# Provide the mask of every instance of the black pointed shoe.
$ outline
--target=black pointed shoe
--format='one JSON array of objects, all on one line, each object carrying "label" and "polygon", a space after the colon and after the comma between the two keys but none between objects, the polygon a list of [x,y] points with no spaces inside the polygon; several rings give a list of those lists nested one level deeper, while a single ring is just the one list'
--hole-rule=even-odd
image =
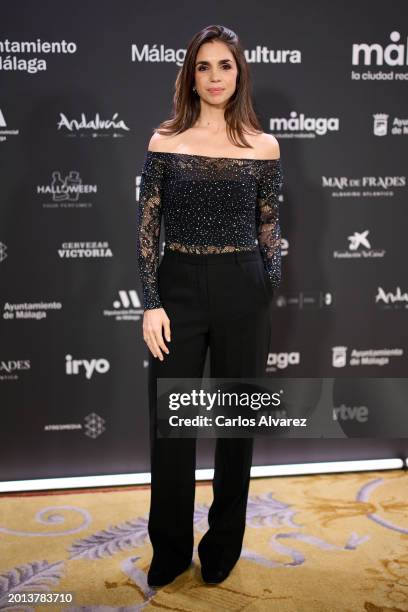
[{"label": "black pointed shoe", "polygon": [[150,587],[154,588],[164,586],[172,582],[177,576],[186,571],[190,567],[192,562],[190,560],[188,564],[180,568],[168,567],[164,567],[160,569],[156,568],[152,565],[150,566],[147,577],[147,582]]},{"label": "black pointed shoe", "polygon": [[217,584],[222,582],[228,577],[230,573],[232,568],[206,568],[202,566],[201,569],[201,574],[204,582],[208,584]]}]

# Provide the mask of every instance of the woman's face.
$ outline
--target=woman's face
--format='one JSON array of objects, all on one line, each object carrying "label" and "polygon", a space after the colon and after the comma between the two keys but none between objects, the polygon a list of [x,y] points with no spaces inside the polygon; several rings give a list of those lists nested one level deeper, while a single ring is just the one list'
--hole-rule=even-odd
[{"label": "woman's face", "polygon": [[215,40],[210,42],[205,43],[199,48],[196,59],[195,74],[195,87],[200,98],[209,104],[223,107],[228,100],[235,92],[238,73],[237,65],[234,57],[227,45],[220,41]]}]

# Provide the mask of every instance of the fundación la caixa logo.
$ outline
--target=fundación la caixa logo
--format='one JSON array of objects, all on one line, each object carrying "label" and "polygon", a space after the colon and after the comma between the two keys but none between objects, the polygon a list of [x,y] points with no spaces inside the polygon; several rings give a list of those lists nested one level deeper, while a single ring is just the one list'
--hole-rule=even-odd
[{"label": "fundaci\u00f3n la caixa logo", "polygon": [[333,257],[336,259],[360,259],[365,258],[370,259],[375,258],[373,259],[383,258],[386,252],[385,249],[373,249],[368,237],[369,233],[369,230],[364,230],[359,232],[355,231],[346,238],[349,240],[348,250],[333,250]]}]

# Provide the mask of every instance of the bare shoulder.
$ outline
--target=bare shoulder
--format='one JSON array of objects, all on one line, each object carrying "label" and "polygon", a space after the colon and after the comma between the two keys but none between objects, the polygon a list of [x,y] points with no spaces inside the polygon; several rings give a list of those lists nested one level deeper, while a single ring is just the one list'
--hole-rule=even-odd
[{"label": "bare shoulder", "polygon": [[150,139],[148,146],[148,150],[152,151],[161,152],[171,152],[174,146],[174,142],[175,138],[174,135],[167,135],[159,134],[156,130]]},{"label": "bare shoulder", "polygon": [[257,157],[261,159],[276,159],[280,157],[280,149],[278,140],[271,134],[263,133],[259,135],[258,134],[256,146]]},{"label": "bare shoulder", "polygon": [[248,139],[253,148],[254,157],[258,159],[278,159],[280,156],[280,149],[278,141],[274,135],[262,132],[255,134],[251,134]]}]

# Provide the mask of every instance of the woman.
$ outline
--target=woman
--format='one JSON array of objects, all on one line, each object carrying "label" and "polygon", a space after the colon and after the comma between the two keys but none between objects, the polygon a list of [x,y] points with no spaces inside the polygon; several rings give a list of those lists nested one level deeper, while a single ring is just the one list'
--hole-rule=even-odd
[{"label": "woman", "polygon": [[[279,285],[281,272],[278,197],[282,182],[279,144],[273,136],[263,133],[251,101],[249,72],[241,45],[235,33],[224,26],[208,26],[195,35],[188,46],[184,63],[176,79],[173,117],[161,124],[150,140],[142,173],[138,241],[138,258],[144,298],[143,337],[150,351],[149,384],[151,459],[151,500],[148,529],[154,555],[148,573],[149,586],[166,585],[191,565],[194,542],[193,520],[195,489],[196,439],[158,438],[156,434],[156,378],[201,378],[208,347],[210,351],[211,377],[255,377],[264,375],[270,336],[269,308],[275,286]],[[253,439],[217,438],[213,490],[214,498],[208,515],[209,529],[200,542],[198,548],[203,580],[214,585],[225,579],[240,557],[244,532],[253,444]],[[162,215],[165,228],[165,253],[159,267],[159,236]]]}]

